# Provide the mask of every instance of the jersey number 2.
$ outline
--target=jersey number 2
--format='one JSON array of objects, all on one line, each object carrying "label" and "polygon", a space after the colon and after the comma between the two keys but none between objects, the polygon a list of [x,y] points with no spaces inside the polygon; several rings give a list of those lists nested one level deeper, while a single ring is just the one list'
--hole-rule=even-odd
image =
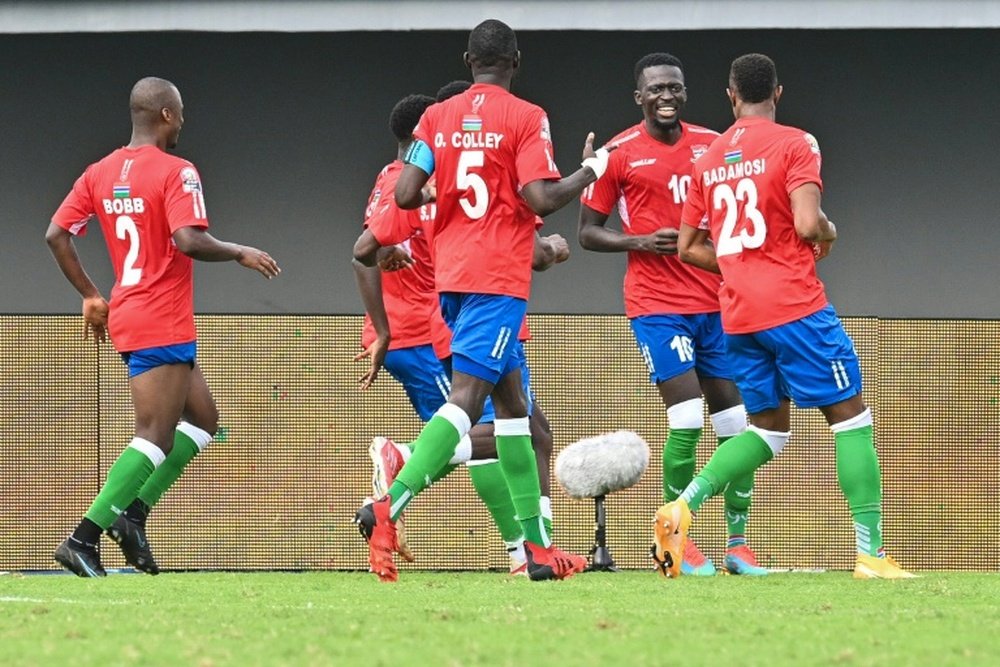
[{"label": "jersey number 2", "polygon": [[[716,250],[716,256],[737,254],[746,249],[756,249],[763,245],[767,233],[766,223],[762,213],[757,209],[758,195],[756,185],[752,179],[742,178],[736,184],[735,189],[725,182],[717,185],[713,193],[713,205],[716,211],[725,208],[724,218]],[[740,203],[743,203],[743,215],[750,225],[736,232]]]},{"label": "jersey number 2", "polygon": [[128,240],[129,248],[124,261],[120,282],[121,287],[137,285],[142,275],[142,269],[134,266],[139,254],[140,238],[134,221],[130,216],[120,215],[116,220],[116,237],[121,240]]},{"label": "jersey number 2", "polygon": [[457,165],[456,186],[459,190],[472,190],[473,202],[469,200],[467,196],[460,198],[459,202],[466,215],[471,219],[476,220],[481,218],[485,215],[488,204],[488,190],[485,182],[479,174],[469,171],[472,168],[484,166],[484,151],[461,151]]}]

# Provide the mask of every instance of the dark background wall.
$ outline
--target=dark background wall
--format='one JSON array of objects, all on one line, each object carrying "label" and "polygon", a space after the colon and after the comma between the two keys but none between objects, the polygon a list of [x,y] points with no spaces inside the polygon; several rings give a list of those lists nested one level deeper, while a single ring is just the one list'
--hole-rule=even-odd
[{"label": "dark background wall", "polygon": [[[362,33],[178,33],[39,35],[0,35],[0,98],[3,108],[0,196],[6,218],[0,253],[0,313],[74,313],[80,303],[49,257],[42,237],[51,214],[84,166],[129,140],[127,94],[135,79],[152,73],[175,81],[184,96],[186,122],[178,152],[196,163],[203,174],[212,229],[217,236],[266,248],[283,264],[281,279],[268,283],[231,264],[198,266],[195,305],[200,312],[360,313],[348,260],[374,176],[396,153],[386,120],[393,102],[412,91],[432,94],[443,82],[468,76],[461,62],[466,32]],[[586,131],[594,130],[602,140],[640,119],[632,98],[632,63],[648,51],[671,51],[685,62],[690,97],[685,118],[722,131],[732,120],[724,92],[729,61],[742,53],[761,50],[775,58],[785,91],[778,120],[811,130],[824,149],[825,207],[842,234],[832,256],[820,266],[832,299],[842,313],[903,317],[997,317],[999,195],[995,159],[1000,140],[1000,33],[995,30],[757,30],[664,32],[519,32],[524,64],[514,91],[549,110],[559,166],[567,173],[575,169]],[[622,256],[584,253],[575,242],[576,204],[548,218],[546,228],[571,238],[572,260],[537,279],[532,312],[621,312]],[[96,227],[78,246],[97,283],[108,290],[113,277]]]}]

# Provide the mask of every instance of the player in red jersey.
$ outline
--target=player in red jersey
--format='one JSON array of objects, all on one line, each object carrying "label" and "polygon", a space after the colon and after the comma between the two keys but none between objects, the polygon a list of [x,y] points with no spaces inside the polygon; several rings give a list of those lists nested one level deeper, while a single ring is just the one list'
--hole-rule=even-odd
[{"label": "player in red jersey", "polygon": [[486,20],[471,31],[465,60],[472,72],[474,84],[468,91],[427,109],[417,127],[394,196],[400,208],[415,209],[429,200],[423,186],[435,175],[437,214],[432,242],[437,290],[441,294],[442,312],[452,331],[453,378],[448,400],[422,430],[414,452],[385,497],[360,511],[358,520],[369,536],[370,564],[380,579],[391,581],[398,577],[391,555],[396,540],[393,521],[432,476],[446,464],[459,441],[479,418],[487,396],[492,396],[497,416],[495,427],[498,453],[526,539],[529,576],[533,579],[563,578],[583,569],[586,560],[560,551],[552,545],[540,516],[538,473],[530,442],[526,400],[513,341],[524,317],[530,287],[536,215],[545,216],[568,203],[602,174],[607,164],[607,150],[593,151],[591,134],[586,143],[583,168],[562,179],[554,162],[547,118],[543,110],[510,94],[510,83],[521,58],[513,30],[498,20]]},{"label": "player in red jersey", "polygon": [[[130,143],[88,167],[56,211],[45,238],[61,270],[83,298],[84,336],[103,342],[107,333],[128,367],[130,391],[135,415],[135,437],[109,470],[104,485],[74,532],[55,550],[54,560],[81,577],[106,576],[97,551],[100,535],[104,530],[119,544],[127,561],[138,569],[155,575],[159,572],[145,536],[145,520],[149,510],[180,475],[188,462],[209,444],[217,426],[218,410],[196,361],[196,332],[194,323],[192,258],[205,261],[235,261],[270,278],[281,271],[272,257],[256,248],[218,241],[206,231],[208,224],[200,175],[191,162],[164,152],[175,147],[183,122],[183,106],[177,87],[165,80],[149,76],[135,83],[129,99],[133,131]],[[99,220],[116,276],[109,305],[82,267],[72,237],[84,234],[92,217]]]},{"label": "player in red jersey", "polygon": [[913,577],[884,553],[881,529],[881,487],[879,467],[873,443],[872,414],[863,402],[859,359],[816,274],[815,262],[827,254],[838,233],[821,208],[821,153],[816,139],[806,131],[775,123],[776,107],[782,93],[772,60],[761,54],[747,54],[732,61],[728,91],[736,121],[695,164],[678,243],[681,260],[722,274],[724,282],[720,296],[730,361],[752,422],[746,432],[722,444],[677,501],[663,506],[656,514],[656,541],[675,560],[680,553],[691,518],[690,511],[740,476],[749,474],[779,453],[790,437],[790,399],[801,407],[819,407],[834,434],[838,478],[854,520],[857,550],[855,578],[900,578]]},{"label": "player in red jersey", "polygon": [[[355,360],[368,358],[371,366],[360,380],[363,390],[373,383],[382,364],[403,387],[418,416],[426,423],[445,402],[450,386],[450,332],[440,314],[428,239],[431,234],[436,205],[429,203],[416,210],[398,210],[391,196],[403,164],[400,160],[412,141],[412,132],[424,110],[436,100],[422,95],[409,95],[398,102],[391,112],[389,125],[398,142],[398,157],[380,172],[366,206],[366,229],[357,243],[370,245],[373,260],[380,243],[376,240],[394,236],[401,244],[384,243],[391,259],[383,258],[383,263],[398,261],[409,269],[386,272],[353,262],[366,314],[362,338],[363,351]],[[482,418],[459,444],[449,464],[435,476],[440,479],[461,463],[466,463],[473,486],[489,510],[511,556],[511,573],[526,575],[523,536],[495,451],[493,406],[488,402]],[[374,466],[373,487],[375,498],[384,496],[403,463],[409,458],[412,446],[376,436],[368,450]],[[548,476],[553,437],[546,417],[532,399],[531,430],[542,486],[543,516],[551,522]],[[539,250],[535,270],[543,270],[556,261],[569,257],[565,241],[557,235],[538,240]],[[397,521],[399,554],[412,561],[401,516]],[[462,92],[472,84],[468,82],[454,82],[441,90]],[[529,394],[527,366],[523,367],[525,390]],[[560,244],[566,255],[557,254],[554,247]],[[524,338],[529,335],[525,325],[521,330]]]},{"label": "player in red jersey", "polygon": [[[680,121],[687,98],[682,62],[670,53],[651,53],[635,64],[636,89],[633,96],[644,118],[608,142],[618,148],[610,157],[607,174],[584,191],[579,222],[579,241],[586,250],[629,253],[624,285],[625,309],[652,382],[656,385],[668,415],[669,435],[663,450],[663,502],[674,501],[693,478],[696,448],[704,425],[704,404],[706,400],[719,443],[742,432],[746,427],[746,413],[725,358],[725,343],[719,312],[719,276],[682,263],[676,256],[676,243],[682,210],[691,179],[692,164],[719,135],[715,131]],[[724,491],[728,539],[725,568],[733,574],[766,575],[746,543],[746,526],[753,485],[753,473],[728,485]],[[684,574],[714,576],[715,567],[689,539],[682,564]],[[623,231],[605,228],[608,216],[617,206]]]}]

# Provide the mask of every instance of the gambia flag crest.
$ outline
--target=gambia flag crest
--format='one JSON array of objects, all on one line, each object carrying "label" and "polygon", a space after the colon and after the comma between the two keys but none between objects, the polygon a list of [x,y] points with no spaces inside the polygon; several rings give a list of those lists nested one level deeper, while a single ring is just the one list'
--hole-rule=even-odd
[{"label": "gambia flag crest", "polygon": [[482,120],[479,116],[473,115],[464,115],[462,121],[462,130],[466,132],[478,132],[482,130]]},{"label": "gambia flag crest", "polygon": [[128,183],[117,183],[113,185],[113,198],[117,199],[128,198],[130,197],[130,187]]}]

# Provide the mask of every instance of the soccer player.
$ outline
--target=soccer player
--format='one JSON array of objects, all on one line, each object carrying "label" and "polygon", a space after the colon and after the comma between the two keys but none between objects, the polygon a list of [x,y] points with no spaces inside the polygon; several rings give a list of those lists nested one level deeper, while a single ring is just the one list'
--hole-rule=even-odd
[{"label": "soccer player", "polygon": [[[704,404],[707,400],[712,424],[720,443],[746,429],[746,413],[726,362],[718,293],[720,282],[718,275],[679,262],[676,246],[682,208],[691,180],[692,163],[719,136],[717,132],[680,120],[687,98],[682,62],[670,53],[652,53],[643,57],[635,64],[635,99],[644,120],[620,133],[608,143],[619,148],[610,156],[607,174],[583,192],[578,235],[583,248],[601,252],[628,252],[624,289],[626,313],[641,353],[666,409],[670,430],[663,451],[663,502],[674,501],[693,478],[696,448],[704,425]],[[724,493],[728,540],[724,567],[733,574],[766,575],[747,545],[745,534],[753,483],[752,472],[726,486]],[[715,565],[688,539],[682,565],[684,574],[714,576]],[[604,227],[616,205],[622,221],[622,232]]]},{"label": "soccer player", "polygon": [[[426,423],[446,401],[450,386],[450,331],[441,317],[427,237],[431,233],[435,206],[427,203],[418,210],[399,210],[390,197],[403,164],[401,160],[412,140],[412,132],[424,110],[436,100],[422,95],[410,95],[397,102],[390,115],[390,128],[398,142],[398,158],[381,170],[368,201],[365,225],[371,236],[392,235],[400,224],[410,235],[401,247],[390,246],[393,256],[410,269],[382,274],[379,269],[353,262],[366,314],[362,342],[365,349],[356,359],[370,358],[370,368],[361,379],[363,389],[372,384],[382,364],[401,383],[418,416]],[[489,510],[511,556],[511,574],[526,574],[522,531],[495,451],[492,406],[488,400],[482,419],[461,442],[448,465],[436,477],[444,477],[456,464],[465,462],[476,491]],[[412,450],[387,438],[375,437],[368,452],[374,464],[373,487],[376,498],[384,495]],[[549,461],[552,449],[552,435],[545,416],[537,406],[531,416],[532,444],[542,471],[543,515],[551,522],[548,479]],[[545,270],[554,262],[568,259],[568,246],[561,236],[538,238],[534,269]],[[398,551],[407,560],[412,560],[401,517],[397,522]],[[470,82],[452,82],[438,92],[438,102],[471,86]],[[530,394],[526,365],[522,367],[526,393]]]},{"label": "soccer player", "polygon": [[[149,76],[135,83],[129,99],[133,132],[130,143],[86,168],[54,215],[45,238],[61,270],[83,298],[84,338],[92,334],[98,343],[108,335],[127,366],[135,420],[135,436],[109,470],[103,487],[73,533],[54,551],[57,563],[81,577],[105,576],[97,545],[103,530],[119,544],[128,563],[151,575],[159,572],[145,536],[145,520],[150,509],[181,474],[186,465],[208,445],[217,428],[218,410],[196,360],[196,332],[194,323],[192,258],[205,261],[235,261],[272,279],[281,271],[275,261],[262,250],[217,240],[206,231],[208,223],[199,172],[191,162],[165,152],[175,147],[183,122],[183,104],[177,88],[169,81]],[[74,247],[73,237],[84,234],[91,218],[97,216],[117,278],[108,303],[87,274]]]},{"label": "soccer player", "polygon": [[[541,518],[538,469],[531,447],[526,398],[513,342],[524,317],[530,289],[536,215],[544,217],[578,197],[584,188],[603,174],[607,164],[608,150],[593,151],[593,134],[587,137],[582,168],[562,179],[554,161],[547,117],[542,109],[510,94],[510,83],[521,59],[513,29],[498,20],[486,20],[471,30],[465,61],[472,71],[474,85],[466,92],[427,108],[414,132],[414,139],[395,189],[395,202],[403,209],[417,208],[430,199],[423,186],[435,175],[437,214],[432,242],[437,290],[440,294],[443,315],[452,330],[452,385],[448,400],[421,431],[412,457],[403,467],[386,496],[358,511],[358,519],[369,539],[369,564],[381,580],[394,581],[398,575],[391,556],[396,543],[395,518],[452,456],[459,441],[479,418],[487,395],[494,400],[497,451],[525,537],[528,576],[535,580],[568,577],[584,568],[585,559],[567,554],[552,545]],[[355,258],[365,256],[356,245]]]},{"label": "soccer player", "polygon": [[749,413],[751,426],[742,434],[723,443],[677,501],[662,506],[655,515],[656,552],[676,577],[692,511],[733,481],[753,472],[780,452],[790,436],[790,398],[801,407],[819,407],[834,434],[838,480],[848,502],[855,529],[857,550],[855,578],[912,578],[883,550],[880,471],[873,443],[872,414],[863,402],[860,365],[852,342],[844,330],[816,273],[815,262],[828,254],[838,233],[821,208],[820,149],[814,137],[803,130],[775,123],[776,107],[782,93],[772,59],[760,54],[746,54],[731,62],[728,92],[736,121],[695,164],[678,242],[680,260],[723,275],[723,286],[720,296],[730,364]]}]

